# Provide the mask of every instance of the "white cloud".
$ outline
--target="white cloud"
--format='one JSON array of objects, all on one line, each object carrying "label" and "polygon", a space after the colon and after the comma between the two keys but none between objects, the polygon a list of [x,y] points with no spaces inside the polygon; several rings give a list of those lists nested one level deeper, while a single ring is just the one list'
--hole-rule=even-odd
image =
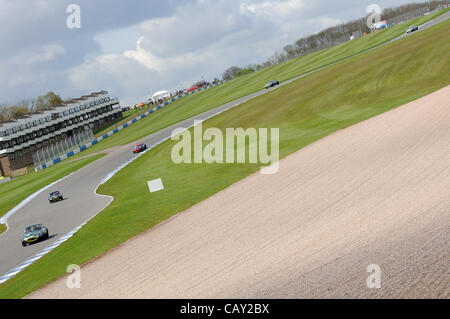
[{"label": "white cloud", "polygon": [[151,52],[147,51],[142,48],[141,44],[144,38],[145,37],[140,37],[137,42],[135,50],[128,50],[123,53],[123,56],[130,58],[135,60],[150,70],[156,70],[161,74],[164,70],[163,59],[153,56]]},{"label": "white cloud", "polygon": [[[128,50],[120,54],[106,54],[98,56],[86,58],[82,64],[70,70],[69,78],[72,87],[79,91],[106,89],[113,95],[121,97],[121,100],[124,105],[132,104],[147,99],[152,91],[155,92],[162,89],[176,90],[189,86],[192,82],[200,79],[199,70],[205,70],[201,67],[207,65],[211,58],[208,51],[201,55],[195,55],[191,53],[187,53],[172,57],[155,57],[151,52],[144,50],[141,46],[143,38],[138,39],[135,50]],[[192,73],[192,69],[196,69],[195,76],[188,77]]]},{"label": "white cloud", "polygon": [[66,53],[66,51],[61,45],[53,44],[51,45],[46,45],[39,48],[36,51],[27,53],[26,55],[20,57],[21,61],[24,63],[29,64],[41,62],[44,62],[56,59],[57,55],[62,55]]},{"label": "white cloud", "polygon": [[179,6],[171,16],[162,18],[150,19],[139,24],[137,27],[144,37],[141,47],[148,51],[151,51],[153,55],[163,57],[180,55],[189,52],[198,52],[215,42],[220,40],[229,35],[247,28],[250,26],[251,22],[248,18],[240,14],[237,0],[220,0],[216,1],[204,1],[201,5],[195,6],[188,4],[183,6]]},{"label": "white cloud", "polygon": [[[298,0],[251,2],[244,2],[237,0],[217,0],[213,1],[203,0],[194,5],[190,4],[177,7],[171,16],[149,19],[132,27],[130,33],[141,33],[134,48],[113,54],[105,54],[87,59],[79,67],[72,69],[70,79],[73,86],[79,89],[90,87],[102,82],[112,87],[121,87],[111,91],[128,103],[135,93],[138,100],[143,100],[142,95],[159,90],[175,90],[186,87],[203,78],[207,80],[220,75],[227,68],[232,65],[243,66],[252,63],[259,63],[263,61],[290,41],[298,38],[300,18],[304,5],[302,1]],[[135,78],[144,78],[143,74],[152,74],[143,81],[136,81]],[[102,41],[102,36],[97,36],[97,41]],[[123,36],[123,29],[116,34]],[[108,38],[112,38],[113,32],[109,32]]]},{"label": "white cloud", "polygon": [[321,27],[325,29],[326,28],[335,26],[343,22],[342,20],[337,18],[328,17],[324,16],[326,17],[321,17],[317,19],[320,24]]},{"label": "white cloud", "polygon": [[[206,80],[219,76],[227,68],[233,65],[243,66],[263,62],[276,51],[302,37],[339,23],[364,16],[366,7],[373,0],[348,0],[336,1],[314,0],[179,0],[175,1],[143,0],[131,3],[120,0],[76,0],[82,10],[82,29],[69,30],[66,25],[66,7],[72,0],[50,0],[22,1],[0,0],[0,42],[2,46],[0,53],[0,83],[7,84],[0,88],[1,100],[16,100],[40,95],[52,90],[64,96],[75,96],[99,89],[106,89],[124,101],[140,100],[154,90],[173,90],[187,87],[202,78]],[[400,5],[411,0],[378,0],[382,8]]]},{"label": "white cloud", "polygon": [[[68,29],[66,23],[67,16],[66,7],[74,1],[68,0],[44,0],[22,1],[0,0],[0,83],[5,83],[0,88],[0,102],[7,101],[13,102],[25,98],[32,98],[52,90],[66,97],[86,93],[78,90],[70,85],[70,70],[83,62],[88,57],[100,56],[103,48],[95,38],[97,34],[127,27],[155,17],[170,15],[176,5],[171,1],[149,0],[135,1],[131,4],[121,0],[76,0],[81,8],[82,29]],[[124,46],[106,45],[107,48],[123,49]],[[133,37],[132,46],[138,37]],[[109,39],[110,43],[118,39]],[[129,45],[125,48],[134,48]],[[184,2],[192,0],[180,0]]]},{"label": "white cloud", "polygon": [[142,43],[145,37],[142,37],[138,39],[135,50],[128,50],[123,53],[123,56],[128,58],[133,59],[150,70],[153,70],[158,72],[161,77],[168,73],[173,72],[180,68],[193,66],[198,63],[204,62],[208,53],[208,52],[201,54],[194,54],[189,52],[175,56],[163,57],[158,57],[153,55],[151,51],[147,51],[142,47]]},{"label": "white cloud", "polygon": [[49,44],[36,47],[26,48],[11,58],[3,60],[0,66],[0,81],[7,84],[8,89],[21,88],[25,86],[35,85],[47,80],[49,73],[47,72],[40,72],[38,71],[41,66],[47,62],[55,60],[60,56],[64,55],[66,51],[62,46],[55,44]]},{"label": "white cloud", "polygon": [[33,82],[33,79],[29,77],[22,75],[16,75],[10,78],[9,79],[7,84],[9,88],[12,88],[16,86],[28,84]]},{"label": "white cloud", "polygon": [[279,19],[284,19],[291,15],[296,14],[298,10],[302,9],[304,7],[304,3],[300,0],[287,0],[283,1],[265,1],[261,3],[247,3],[245,2],[240,4],[240,10],[242,14],[252,14],[267,17],[278,20]]}]

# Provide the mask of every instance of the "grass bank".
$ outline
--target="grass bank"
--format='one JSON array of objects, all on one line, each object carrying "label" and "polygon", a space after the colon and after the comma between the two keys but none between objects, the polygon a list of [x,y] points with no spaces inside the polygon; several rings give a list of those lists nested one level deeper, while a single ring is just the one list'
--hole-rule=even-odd
[{"label": "grass bank", "polygon": [[94,132],[95,137],[100,137],[127,122],[131,119],[136,117],[144,113],[150,109],[149,105],[148,107],[143,108],[140,110],[133,110],[135,109],[124,111],[126,112],[122,112],[122,118],[116,120],[112,122],[106,126],[101,129]]},{"label": "grass bank", "polygon": [[285,81],[333,63],[338,62],[385,43],[403,34],[408,26],[412,24],[420,25],[435,18],[449,10],[445,9],[427,16],[417,18],[387,29],[381,30],[355,40],[301,57],[243,76],[215,87],[183,98],[174,102],[119,132],[79,154],[75,158],[107,149],[119,145],[131,143],[169,126],[219,106],[263,89],[265,84],[270,80],[275,79]]},{"label": "grass bank", "polygon": [[7,227],[6,229],[6,225],[2,224],[0,224],[0,234],[4,232],[5,230],[6,232]]}]

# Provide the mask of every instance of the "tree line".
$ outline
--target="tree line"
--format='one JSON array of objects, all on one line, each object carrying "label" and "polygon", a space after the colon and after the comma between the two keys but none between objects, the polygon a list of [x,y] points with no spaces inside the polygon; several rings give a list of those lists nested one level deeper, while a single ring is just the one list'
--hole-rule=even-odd
[{"label": "tree line", "polygon": [[[359,34],[368,33],[372,31],[367,25],[367,20],[368,16],[331,27],[317,33],[303,37],[290,44],[285,45],[281,52],[276,52],[264,62],[259,64],[253,64],[242,68],[237,66],[233,66],[225,70],[222,75],[223,80],[230,80],[249,73],[256,71],[306,55],[321,50],[337,45],[350,40],[351,36]],[[447,1],[441,1],[436,0],[419,3],[412,3],[403,5],[393,8],[387,8],[382,11],[381,16],[381,20],[391,21],[393,25],[397,20],[402,21],[399,17],[412,18],[414,17],[413,13],[419,10],[426,12],[434,10],[440,6],[447,5]]]},{"label": "tree line", "polygon": [[23,99],[13,104],[3,103],[0,104],[0,122],[3,122],[20,118],[29,114],[53,108],[60,104],[64,102],[62,98],[57,94],[51,91],[46,94],[38,97],[34,99],[33,98],[27,99]]}]

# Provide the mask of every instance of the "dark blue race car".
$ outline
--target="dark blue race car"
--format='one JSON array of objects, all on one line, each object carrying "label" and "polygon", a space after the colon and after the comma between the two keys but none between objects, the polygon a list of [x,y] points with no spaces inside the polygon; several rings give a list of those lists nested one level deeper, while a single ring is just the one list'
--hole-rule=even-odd
[{"label": "dark blue race car", "polygon": [[58,191],[53,191],[55,192],[50,193],[48,197],[49,202],[52,203],[59,201],[62,201],[64,199],[62,194]]}]

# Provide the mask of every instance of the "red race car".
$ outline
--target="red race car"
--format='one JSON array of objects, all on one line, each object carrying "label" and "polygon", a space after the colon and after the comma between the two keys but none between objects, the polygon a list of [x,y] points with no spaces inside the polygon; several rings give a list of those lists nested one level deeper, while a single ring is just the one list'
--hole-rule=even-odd
[{"label": "red race car", "polygon": [[136,144],[133,148],[133,153],[138,153],[147,149],[147,148],[146,144],[142,143],[140,143]]},{"label": "red race car", "polygon": [[198,87],[200,86],[195,86],[191,87],[191,88],[186,91],[188,92],[193,91],[200,88]]}]

